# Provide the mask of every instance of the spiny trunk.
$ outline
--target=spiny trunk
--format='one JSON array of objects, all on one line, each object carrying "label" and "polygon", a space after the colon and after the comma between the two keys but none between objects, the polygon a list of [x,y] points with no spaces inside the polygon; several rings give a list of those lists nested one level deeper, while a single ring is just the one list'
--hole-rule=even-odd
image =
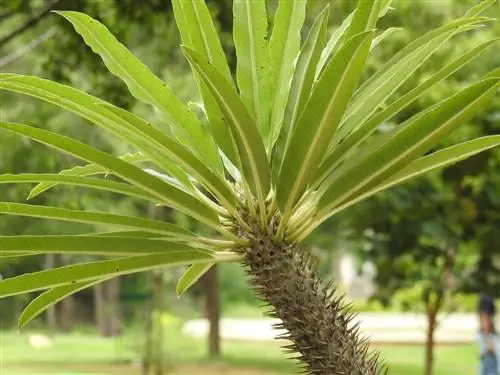
[{"label": "spiny trunk", "polygon": [[291,353],[296,353],[310,375],[377,375],[388,372],[386,367],[379,362],[378,354],[370,354],[369,343],[360,333],[357,325],[352,323],[354,316],[344,304],[341,298],[334,295],[335,290],[331,283],[325,284],[316,272],[316,263],[309,252],[294,244],[276,243],[266,234],[247,234],[241,231],[251,242],[250,247],[243,249],[245,256],[245,262],[255,290],[262,298],[272,306],[271,316],[278,318],[283,322],[276,328],[284,328],[289,332],[281,338],[289,339],[292,343],[285,348]]}]

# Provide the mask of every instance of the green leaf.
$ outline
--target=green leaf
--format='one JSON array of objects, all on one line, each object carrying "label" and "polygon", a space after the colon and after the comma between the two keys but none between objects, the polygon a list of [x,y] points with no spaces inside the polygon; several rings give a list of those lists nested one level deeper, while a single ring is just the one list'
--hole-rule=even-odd
[{"label": "green leaf", "polygon": [[237,60],[236,76],[241,99],[261,132],[263,139],[269,139],[269,124],[271,89],[269,79],[269,65],[270,55],[268,39],[268,21],[265,0],[233,0],[233,34]]},{"label": "green leaf", "polygon": [[371,49],[373,49],[380,43],[385,39],[389,37],[396,32],[404,30],[403,28],[391,27],[385,30],[373,40],[371,47]]},{"label": "green leaf", "polygon": [[318,78],[330,57],[331,56],[335,55],[335,54],[341,46],[344,36],[352,21],[354,11],[345,18],[340,27],[335,30],[328,41],[327,44],[322,51],[316,70],[315,79]]},{"label": "green leaf", "polygon": [[[94,175],[104,174],[106,175],[113,172],[100,166],[95,164],[88,164],[83,166],[76,166],[72,168],[60,171],[58,175],[67,176],[71,176],[84,177]],[[134,165],[138,165],[144,162],[150,161],[150,159],[140,152],[134,153],[129,153],[118,158],[121,159],[129,163]],[[50,189],[58,184],[58,182],[43,182],[36,185],[30,192],[27,199],[31,199]]]},{"label": "green leaf", "polygon": [[363,32],[368,31],[375,28],[377,21],[379,17],[381,4],[381,0],[358,0],[356,8],[354,12],[352,20],[344,36],[344,40],[347,41],[356,35]]},{"label": "green leaf", "polygon": [[327,156],[320,166],[317,172],[314,180],[313,187],[318,187],[352,151],[377,129],[377,127],[407,107],[420,97],[435,85],[442,81],[470,62],[486,49],[498,42],[498,38],[481,44],[462,55],[435,73],[422,83],[399,98],[382,110],[374,115],[367,121],[359,127],[359,129],[351,134],[335,147],[331,153]]},{"label": "green leaf", "polygon": [[230,69],[218,35],[212,20],[209,9],[204,1],[192,0],[173,0],[172,3],[175,17],[180,31],[183,44],[203,55],[221,72],[228,81],[232,81]]},{"label": "green leaf", "polygon": [[477,16],[483,12],[489,7],[494,4],[497,0],[485,0],[476,5],[467,11],[464,17],[472,17]]},{"label": "green leaf", "polygon": [[138,99],[156,108],[163,117],[171,126],[178,139],[194,152],[200,155],[213,169],[222,173],[222,165],[213,139],[196,116],[190,111],[188,107],[177,98],[162,80],[156,76],[123,45],[119,43],[104,25],[82,13],[67,11],[58,13],[69,21],[91,49],[102,58],[109,71],[124,81],[131,93]]},{"label": "green leaf", "polygon": [[491,98],[496,94],[499,84],[499,79],[489,79],[480,82],[456,94],[409,120],[407,124],[398,128],[383,145],[375,148],[364,156],[353,160],[337,170],[322,188],[318,206],[322,208],[318,213],[318,217],[322,218],[330,216],[331,210],[339,204],[354,198],[358,195],[373,188],[436,145],[447,135],[457,127],[471,118],[487,105]]},{"label": "green leaf", "polygon": [[160,221],[128,216],[97,212],[74,210],[55,207],[23,204],[8,202],[0,202],[0,214],[24,216],[83,223],[94,225],[100,225],[125,228],[164,235],[186,240],[195,240],[196,236],[187,230],[176,225],[167,223]]},{"label": "green leaf", "polygon": [[483,137],[448,147],[417,159],[372,189],[341,205],[335,208],[335,212],[343,210],[350,206],[375,194],[407,182],[419,177],[424,174],[447,167],[484,151],[500,146],[500,135],[492,135]]},{"label": "green leaf", "polygon": [[0,249],[2,253],[29,253],[40,254],[47,253],[77,255],[124,256],[160,253],[190,251],[195,249],[185,244],[169,239],[144,238],[127,236],[123,237],[108,236],[78,235],[19,235],[17,236],[0,236]]},{"label": "green leaf", "polygon": [[161,203],[164,203],[206,224],[215,228],[219,228],[219,221],[216,213],[210,208],[197,199],[183,191],[164,182],[162,180],[143,171],[139,168],[128,163],[113,156],[92,148],[78,141],[41,129],[21,124],[4,123],[0,123],[0,128],[17,134],[26,136],[37,141],[86,161],[100,165],[104,168],[113,170],[115,175],[158,198]]},{"label": "green leaf", "polygon": [[350,94],[357,83],[363,68],[369,49],[373,32],[367,32],[358,35],[347,42],[330,62],[312,94],[296,126],[286,150],[278,179],[277,190],[277,202],[283,214],[289,213],[309,183],[315,169],[322,159],[328,147],[331,137],[335,132],[350,98]]},{"label": "green leaf", "polygon": [[291,85],[289,96],[285,111],[283,127],[275,149],[275,155],[273,159],[273,178],[275,172],[277,173],[282,162],[284,151],[297,121],[305,106],[310,96],[314,81],[316,68],[327,37],[327,29],[328,23],[329,7],[326,7],[315,20],[305,41],[299,55]]},{"label": "green leaf", "polygon": [[[211,18],[209,9],[204,1],[190,0],[186,1],[182,0],[174,0],[172,3],[175,17],[181,36],[184,45],[195,50],[206,57],[224,76],[225,78],[233,84],[232,78],[226,58],[219,39],[218,35]],[[239,165],[239,160],[236,150],[236,146],[230,134],[230,130],[224,120],[219,108],[206,87],[196,73],[195,76],[203,101],[204,109],[208,119],[208,124],[215,139],[220,148],[234,165]]]},{"label": "green leaf", "polygon": [[203,264],[201,263],[199,264],[194,264],[188,267],[188,268],[179,280],[176,287],[176,292],[179,297],[185,292],[201,278],[214,264],[212,263],[207,263]]},{"label": "green leaf", "polygon": [[205,83],[216,100],[228,123],[231,128],[232,134],[237,144],[239,153],[242,163],[243,174],[250,187],[259,200],[263,202],[270,188],[270,168],[263,142],[260,136],[256,125],[240,99],[234,87],[201,55],[187,48],[184,48],[185,54],[191,63]]},{"label": "green leaf", "polygon": [[295,61],[300,52],[301,31],[305,18],[307,0],[297,0],[293,1],[285,0],[280,0],[276,13],[271,38],[269,43],[270,53],[270,63],[269,82],[271,89],[271,108],[269,137],[266,143],[266,149],[270,152],[279,135],[283,122],[284,113],[290,90],[290,85],[294,75],[295,65]]},{"label": "green leaf", "polygon": [[104,278],[86,282],[79,282],[69,285],[60,286],[49,290],[39,295],[28,304],[22,312],[18,320],[18,329],[22,328],[49,308],[65,298],[80,291],[107,280],[109,278]]},{"label": "green leaf", "polygon": [[[355,10],[346,17],[340,26],[332,34],[328,42],[321,55],[316,71],[315,79],[318,78],[330,57],[335,55],[340,47],[352,36],[360,32],[369,30],[374,28],[378,18],[382,18],[387,12],[390,6],[391,0],[362,0],[363,4],[359,3]],[[354,25],[352,25],[355,16]]]},{"label": "green leaf", "polygon": [[201,263],[209,262],[213,256],[205,251],[193,250],[186,251],[172,251],[162,254],[151,254],[85,263],[71,265],[58,268],[25,274],[0,281],[0,298],[17,295],[67,285],[90,281],[107,277],[112,277],[145,271],[168,266],[176,266],[188,264]]},{"label": "green leaf", "polygon": [[[381,76],[386,75],[387,71],[388,71],[399,65],[401,60],[405,59],[405,57],[420,49],[422,47],[439,36],[464,31],[470,26],[481,22],[492,20],[484,17],[472,17],[470,18],[464,18],[455,20],[438,28],[432,30],[408,44],[397,53],[379,69],[356,90],[356,95],[358,95],[366,90],[368,86],[372,86],[373,82],[380,79]],[[465,25],[467,27],[460,28]]]},{"label": "green leaf", "polygon": [[96,125],[110,132],[119,138],[139,149],[157,165],[183,183],[188,189],[191,185],[187,176],[181,169],[170,160],[165,158],[163,148],[156,140],[157,135],[163,133],[150,125],[139,129],[110,113],[110,109],[115,107],[82,91],[54,82],[36,77],[18,75],[14,77],[13,76],[0,80],[0,88],[32,96],[68,110],[90,121]]},{"label": "green leaf", "polygon": [[144,133],[151,132],[151,136],[155,138],[157,142],[163,146],[162,150],[164,155],[196,178],[198,182],[208,189],[212,193],[229,209],[235,210],[236,204],[236,198],[234,192],[230,187],[222,175],[218,175],[206,166],[204,162],[199,159],[186,148],[167,135],[150,127],[148,123],[132,113],[116,107],[106,106],[110,111],[119,118],[134,126],[135,128]]},{"label": "green leaf", "polygon": [[462,31],[469,30],[469,25],[465,25],[455,30],[449,30],[442,34],[438,34],[423,46],[409,53],[388,69],[370,84],[366,86],[364,90],[357,93],[348,108],[340,129],[333,142],[338,142],[361,125],[400,87],[412,76],[415,71],[419,68],[445,43],[454,35]]},{"label": "green leaf", "polygon": [[41,174],[28,173],[24,174],[8,174],[0,175],[0,184],[11,183],[33,183],[44,182],[52,185],[61,184],[71,185],[91,188],[113,192],[154,202],[158,201],[155,197],[141,189],[139,189],[131,185],[110,180],[67,175],[53,174]]}]

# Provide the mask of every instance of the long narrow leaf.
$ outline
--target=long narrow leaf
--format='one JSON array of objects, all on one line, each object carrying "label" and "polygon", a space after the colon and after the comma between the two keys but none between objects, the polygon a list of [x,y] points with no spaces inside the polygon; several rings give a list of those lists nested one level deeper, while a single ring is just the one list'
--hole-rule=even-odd
[{"label": "long narrow leaf", "polygon": [[91,49],[100,56],[110,72],[114,74],[125,82],[132,94],[138,99],[156,108],[172,127],[178,139],[194,152],[199,154],[211,167],[220,172],[222,171],[222,164],[212,137],[189,108],[176,97],[163,81],[156,76],[123,45],[113,36],[105,26],[83,13],[66,11],[58,13],[69,21]]},{"label": "long narrow leaf", "polygon": [[100,165],[105,168],[113,170],[116,175],[139,188],[143,189],[157,198],[162,202],[201,221],[206,224],[215,228],[219,227],[219,221],[216,213],[210,208],[197,199],[181,190],[172,186],[132,165],[115,157],[98,150],[92,148],[78,141],[41,129],[21,124],[4,123],[0,123],[0,128],[17,134],[26,136],[37,141],[86,161]]},{"label": "long narrow leaf", "polygon": [[385,30],[373,40],[371,47],[371,49],[373,49],[384,40],[386,39],[395,33],[399,31],[404,30],[403,28],[391,27]]},{"label": "long narrow leaf", "polygon": [[[233,83],[226,57],[223,50],[208,8],[204,1],[190,0],[174,0],[172,3],[175,17],[181,36],[182,41],[184,45],[195,50],[206,57],[224,76],[227,80]],[[203,100],[203,104],[205,112],[209,121],[208,124],[217,143],[220,148],[234,165],[239,165],[239,159],[237,155],[235,143],[231,136],[230,130],[224,121],[217,104],[200,78],[195,74],[196,80]]]},{"label": "long narrow leaf", "polygon": [[92,225],[96,225],[116,227],[137,230],[144,232],[154,233],[186,240],[193,240],[196,238],[194,234],[179,226],[155,220],[107,213],[84,211],[45,206],[22,204],[23,203],[0,202],[0,214],[25,216],[57,220],[72,222],[84,223]]},{"label": "long narrow leaf", "polygon": [[[357,33],[375,28],[376,19],[385,16],[390,6],[391,0],[363,0],[364,4],[360,4],[362,9],[358,8],[347,16],[342,23],[332,34],[326,46],[322,52],[316,71],[315,78],[318,78],[330,57],[335,55],[340,48],[349,38],[349,36],[353,36]],[[355,18],[356,16],[355,25],[352,25],[354,16]]]},{"label": "long narrow leaf", "polygon": [[96,236],[88,235],[84,236],[78,235],[20,235],[16,236],[0,236],[0,251],[3,253],[32,253],[36,254],[47,253],[77,255],[124,256],[148,254],[189,251],[195,250],[193,248],[185,244],[170,240],[133,237]]},{"label": "long narrow leaf", "polygon": [[357,146],[373,133],[377,127],[410,105],[430,89],[460,69],[474,59],[485,50],[498,42],[498,39],[483,43],[462,55],[441,69],[419,85],[407,93],[396,100],[381,111],[374,115],[367,121],[361,125],[359,129],[350,135],[334,148],[332,152],[327,156],[320,166],[317,172],[314,180],[313,187],[319,186],[347,156]]},{"label": "long narrow leaf", "polygon": [[179,297],[181,295],[185,292],[201,278],[214,264],[212,263],[201,263],[199,264],[194,264],[188,267],[188,268],[179,280],[176,287],[176,292]]},{"label": "long narrow leaf", "polygon": [[467,11],[465,15],[464,14],[464,18],[477,16],[482,13],[488,8],[496,2],[496,0],[485,0],[476,5]]},{"label": "long narrow leaf", "polygon": [[409,53],[398,61],[398,63],[392,66],[364,89],[355,96],[346,112],[346,116],[336,138],[339,140],[344,138],[350,133],[355,130],[368,118],[400,87],[412,76],[415,71],[419,68],[445,43],[454,35],[462,31],[469,30],[469,25],[467,24],[457,29],[450,30],[442,34],[437,35],[423,46]]},{"label": "long narrow leaf", "polygon": [[49,290],[39,295],[28,304],[22,312],[18,320],[18,329],[22,328],[49,308],[53,306],[60,301],[71,295],[109,279],[110,278],[105,278],[84,282],[79,282],[69,285],[60,286]]},{"label": "long narrow leaf", "polygon": [[471,17],[469,18],[463,18],[452,21],[438,28],[432,30],[408,44],[390,59],[357,89],[357,93],[361,93],[376,80],[377,80],[389,70],[392,69],[399,64],[399,62],[414,51],[418,50],[423,46],[440,35],[446,34],[450,31],[458,31],[461,26],[477,24],[477,23],[489,21],[490,19],[483,17]]},{"label": "long narrow leaf", "polygon": [[[109,174],[113,172],[106,169],[101,166],[94,164],[88,164],[83,166],[76,166],[72,168],[60,171],[58,175],[68,176],[72,176],[83,177],[102,174]],[[138,151],[137,153],[131,153],[118,157],[121,159],[131,164],[136,165],[149,161],[150,159]],[[57,185],[57,182],[43,182],[36,185],[30,192],[27,199],[31,199],[35,197]]]},{"label": "long narrow leaf", "polygon": [[273,177],[275,179],[281,165],[285,150],[296,123],[306,104],[310,97],[315,77],[316,68],[327,37],[327,29],[328,23],[329,7],[326,7],[315,20],[300,52],[295,70],[285,111],[283,125],[280,136],[275,147],[275,154],[273,158]]},{"label": "long narrow leaf", "polygon": [[269,43],[270,53],[270,63],[269,82],[271,89],[271,111],[269,137],[266,143],[266,149],[270,152],[279,135],[283,123],[283,119],[295,67],[295,61],[300,51],[301,31],[305,18],[307,0],[298,0],[294,1],[280,0],[276,13],[271,38]]},{"label": "long narrow leaf", "polygon": [[350,94],[357,83],[363,68],[369,49],[373,32],[366,32],[354,37],[342,47],[329,64],[312,94],[296,126],[286,150],[278,179],[277,190],[277,201],[280,208],[283,213],[290,211],[300,195],[308,185],[316,167],[321,161],[327,149],[332,136],[336,130],[349,100]]},{"label": "long narrow leaf", "polygon": [[80,90],[48,80],[36,77],[18,75],[10,77],[0,80],[0,88],[35,97],[68,110],[88,120],[142,151],[151,161],[183,183],[185,187],[190,188],[190,183],[185,173],[176,165],[172,161],[165,158],[162,153],[163,149],[155,140],[155,133],[162,133],[151,126],[145,129],[136,129],[129,123],[112,116],[109,109],[114,108],[111,104],[107,103]]},{"label": "long narrow leaf", "polygon": [[343,37],[345,41],[347,41],[356,35],[363,32],[374,29],[379,16],[381,4],[381,0],[358,0],[356,8],[354,12],[352,20],[344,36]]},{"label": "long narrow leaf", "polygon": [[237,144],[242,163],[243,174],[248,182],[254,194],[263,201],[265,199],[270,188],[270,168],[264,145],[260,136],[256,125],[237,94],[236,90],[230,84],[202,55],[198,54],[194,51],[185,48],[184,50],[187,57],[205,82],[211,93],[216,100],[226,119],[230,127]]},{"label": "long narrow leaf", "polygon": [[167,135],[150,127],[148,123],[132,113],[116,107],[107,108],[116,116],[132,125],[141,131],[150,133],[158,142],[164,146],[163,153],[171,160],[181,166],[190,173],[203,185],[218,198],[223,202],[226,207],[235,208],[236,204],[236,199],[233,192],[228,185],[222,175],[217,175],[210,169],[199,159],[186,148]]},{"label": "long narrow leaf", "polygon": [[380,147],[376,148],[366,156],[349,165],[350,168],[340,169],[322,189],[324,192],[319,201],[320,217],[326,216],[338,204],[374,187],[432,148],[454,129],[471,118],[481,110],[491,99],[495,95],[499,85],[499,79],[488,79],[461,91],[448,99],[443,101],[396,131],[392,137]]},{"label": "long narrow leaf", "polygon": [[380,192],[410,181],[424,174],[447,167],[484,151],[500,146],[500,135],[486,136],[448,147],[417,159],[409,164],[398,172],[382,182],[374,188],[357,196],[356,197],[338,205],[334,210],[330,212],[330,216],[360,201],[368,198]]},{"label": "long narrow leaf", "polygon": [[330,57],[336,53],[340,47],[344,36],[352,21],[353,16],[354,12],[348,15],[344,20],[340,26],[333,32],[328,41],[321,54],[316,70],[315,75],[315,79],[317,79],[325,66]]},{"label": "long narrow leaf", "polygon": [[205,251],[190,250],[186,251],[170,252],[162,254],[152,254],[108,260],[77,264],[48,270],[25,274],[0,281],[0,298],[16,295],[82,282],[91,281],[105,277],[119,276],[169,266],[209,262],[213,256]]},{"label": "long narrow leaf", "polygon": [[0,184],[13,183],[40,183],[38,182],[48,183],[52,185],[61,184],[85,187],[123,194],[129,196],[148,200],[156,203],[158,201],[155,197],[141,189],[139,189],[132,185],[99,178],[92,178],[76,176],[55,174],[37,174],[27,173],[25,174],[8,174],[0,175]]},{"label": "long narrow leaf", "polygon": [[269,64],[268,21],[265,0],[233,0],[233,34],[237,60],[236,74],[239,91],[243,102],[252,117],[255,121],[265,140],[270,136],[269,121],[270,101]]}]

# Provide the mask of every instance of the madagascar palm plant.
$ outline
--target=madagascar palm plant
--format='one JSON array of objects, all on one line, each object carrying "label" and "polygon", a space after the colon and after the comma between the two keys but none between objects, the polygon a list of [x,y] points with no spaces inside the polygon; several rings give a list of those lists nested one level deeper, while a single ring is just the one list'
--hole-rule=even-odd
[{"label": "madagascar palm plant", "polygon": [[89,223],[110,230],[75,236],[0,236],[1,256],[26,256],[43,253],[86,254],[103,256],[100,260],[21,275],[0,281],[0,297],[43,290],[24,310],[18,322],[21,326],[64,297],[113,277],[173,265],[189,266],[177,286],[180,295],[216,262],[243,262],[259,296],[270,305],[271,315],[281,320],[291,352],[296,353],[309,374],[380,374],[385,368],[369,348],[332,283],[324,283],[315,270],[315,260],[300,244],[320,224],[346,208],[377,193],[500,144],[500,134],[479,138],[435,151],[442,139],[484,109],[499,89],[499,70],[415,115],[386,133],[377,129],[435,86],[498,41],[487,41],[450,62],[426,80],[396,99],[393,94],[442,46],[455,35],[478,28],[491,20],[480,15],[494,0],[482,2],[459,19],[431,31],[406,46],[371,76],[364,70],[371,50],[388,34],[375,31],[377,21],[390,9],[390,0],[360,0],[353,14],[328,38],[328,6],[317,17],[302,41],[301,36],[306,10],[306,0],[280,0],[270,31],[265,0],[234,0],[234,42],[237,59],[236,73],[232,75],[207,6],[200,0],[172,0],[175,16],[182,39],[182,50],[189,63],[201,95],[203,116],[198,116],[174,95],[170,88],[117,41],[104,25],[82,13],[60,11],[113,74],[122,79],[136,99],[153,107],[160,120],[157,125],[77,89],[36,77],[1,73],[0,88],[32,96],[69,110],[116,136],[136,149],[136,153],[117,157],[42,128],[16,123],[0,123],[1,128],[41,143],[89,163],[55,174],[0,174],[0,183],[37,183],[30,193],[30,199],[58,184],[75,185],[118,193],[169,207],[191,217],[218,234],[209,239],[170,223],[150,219],[9,202],[0,202],[0,214]]}]

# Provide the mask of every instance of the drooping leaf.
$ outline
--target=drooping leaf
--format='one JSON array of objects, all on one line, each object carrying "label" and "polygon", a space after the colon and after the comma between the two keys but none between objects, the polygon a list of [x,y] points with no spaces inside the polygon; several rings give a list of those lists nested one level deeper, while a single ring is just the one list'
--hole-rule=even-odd
[{"label": "drooping leaf", "polygon": [[[233,83],[227,60],[222,47],[207,6],[204,1],[190,0],[186,1],[182,0],[174,0],[172,3],[175,17],[181,36],[183,44],[203,55],[222,73],[227,80]],[[197,82],[203,101],[203,106],[208,119],[208,124],[215,139],[219,147],[234,165],[239,165],[239,159],[237,155],[236,146],[230,134],[230,130],[225,122],[218,106],[199,77],[195,75]]]},{"label": "drooping leaf", "polygon": [[270,61],[269,82],[271,89],[271,108],[269,136],[266,143],[266,149],[270,152],[279,135],[283,123],[283,119],[295,67],[295,61],[299,53],[301,38],[301,31],[305,18],[307,0],[296,0],[294,1],[280,0],[276,13],[271,38],[269,43],[270,55]]},{"label": "drooping leaf", "polygon": [[285,215],[290,211],[310,181],[315,169],[322,159],[327,149],[332,136],[335,132],[349,100],[350,94],[357,83],[363,68],[369,49],[373,32],[367,32],[358,35],[345,44],[330,62],[310,98],[295,128],[285,153],[278,179],[277,190],[277,202],[280,209]]},{"label": "drooping leaf", "polygon": [[18,320],[18,328],[20,329],[26,326],[30,322],[48,309],[67,297],[85,289],[95,285],[108,279],[109,278],[104,278],[85,282],[79,282],[69,285],[60,286],[49,290],[41,294],[31,301],[23,310]]},{"label": "drooping leaf", "polygon": [[209,262],[213,256],[210,252],[195,250],[189,250],[187,251],[172,251],[162,254],[151,254],[107,260],[76,264],[32,273],[25,274],[0,281],[0,298],[16,295],[84,282],[91,281],[105,277],[112,277],[145,271],[168,266],[175,266],[189,264]]},{"label": "drooping leaf", "polygon": [[196,238],[194,234],[183,228],[176,225],[159,221],[131,216],[127,216],[107,213],[86,211],[67,209],[56,207],[7,202],[0,202],[0,214],[24,216],[57,220],[90,224],[95,225],[107,226],[138,230],[144,232],[157,233],[166,236],[171,236],[179,239],[192,240]]},{"label": "drooping leaf", "polygon": [[491,99],[498,89],[499,79],[492,78],[482,81],[460,92],[432,107],[428,110],[418,115],[404,126],[399,127],[381,146],[375,148],[365,155],[345,164],[345,168],[339,168],[323,186],[322,195],[318,203],[321,208],[318,214],[319,217],[327,217],[334,207],[341,203],[354,198],[358,195],[373,188],[436,145],[456,127],[467,121],[480,111]]},{"label": "drooping leaf", "polygon": [[225,117],[227,122],[231,128],[232,134],[236,142],[242,163],[243,174],[254,194],[263,202],[270,188],[270,168],[264,145],[260,136],[256,125],[236,91],[224,77],[201,55],[192,50],[185,48],[184,50],[187,57],[207,86],[218,104]]},{"label": "drooping leaf", "polygon": [[498,43],[498,39],[485,42],[460,56],[432,75],[428,79],[399,98],[382,110],[374,115],[339,144],[334,147],[332,152],[327,156],[320,166],[314,179],[313,187],[319,186],[351,152],[377,129],[377,127],[407,107],[430,89],[460,69],[478,56],[482,52],[496,43]]},{"label": "drooping leaf", "polygon": [[185,292],[201,278],[214,264],[212,263],[203,263],[205,264],[199,263],[201,264],[194,264],[188,267],[188,268],[179,280],[176,287],[176,292],[178,296],[182,295]]},{"label": "drooping leaf", "polygon": [[188,107],[177,98],[162,80],[156,76],[123,45],[114,37],[104,25],[82,13],[70,11],[58,12],[69,21],[91,49],[102,58],[109,71],[124,81],[132,94],[138,99],[154,107],[165,120],[169,123],[179,140],[194,152],[199,154],[214,170],[222,172],[222,165],[213,139],[196,116],[190,111]]},{"label": "drooping leaf", "polygon": [[269,122],[271,89],[269,79],[269,68],[270,58],[268,38],[268,21],[265,0],[233,0],[233,36],[237,59],[236,77],[240,95],[245,106],[261,132],[263,139],[267,139],[270,135]]},{"label": "drooping leaf", "polygon": [[0,128],[17,134],[26,136],[37,141],[86,161],[100,165],[104,168],[114,171],[115,175],[157,197],[161,203],[164,203],[188,215],[193,217],[206,224],[215,228],[219,228],[219,221],[216,213],[209,207],[194,197],[181,190],[166,183],[160,179],[145,172],[139,168],[113,156],[88,146],[75,140],[41,129],[21,124],[4,123],[0,123]]}]

